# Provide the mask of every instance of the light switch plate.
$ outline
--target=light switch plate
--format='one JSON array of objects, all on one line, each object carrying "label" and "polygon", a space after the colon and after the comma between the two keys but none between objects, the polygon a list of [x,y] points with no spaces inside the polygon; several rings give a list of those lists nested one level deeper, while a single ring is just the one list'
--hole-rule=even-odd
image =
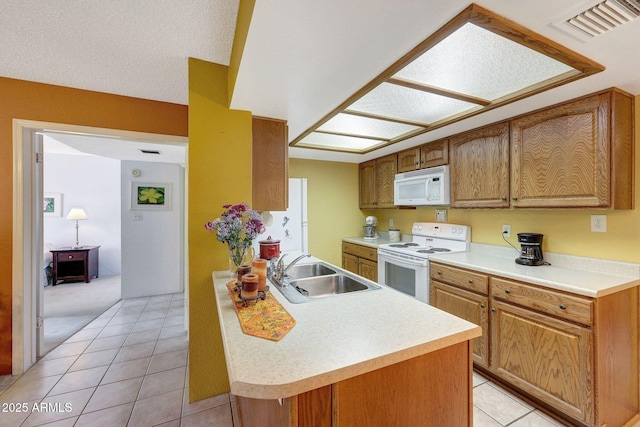
[{"label": "light switch plate", "polygon": [[436,222],[446,222],[447,220],[447,210],[436,210]]}]

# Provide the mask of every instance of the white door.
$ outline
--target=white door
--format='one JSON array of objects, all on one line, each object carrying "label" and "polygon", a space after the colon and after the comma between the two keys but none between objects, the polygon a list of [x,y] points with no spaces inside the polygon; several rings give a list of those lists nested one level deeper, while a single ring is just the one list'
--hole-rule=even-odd
[{"label": "white door", "polygon": [[36,287],[35,294],[35,317],[34,321],[35,327],[36,349],[38,359],[44,355],[44,284],[43,253],[43,198],[44,194],[43,187],[43,135],[39,132],[34,134],[34,149],[36,160],[34,167],[33,197],[34,237],[35,248],[33,248],[34,282]]}]

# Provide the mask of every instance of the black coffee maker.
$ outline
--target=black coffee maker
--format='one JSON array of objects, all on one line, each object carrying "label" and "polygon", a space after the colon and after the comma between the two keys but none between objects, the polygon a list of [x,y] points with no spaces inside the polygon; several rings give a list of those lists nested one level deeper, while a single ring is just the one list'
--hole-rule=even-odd
[{"label": "black coffee maker", "polygon": [[530,266],[537,266],[545,264],[541,247],[543,239],[543,234],[531,233],[518,233],[518,241],[521,246],[521,252],[520,256],[514,260],[518,264]]}]

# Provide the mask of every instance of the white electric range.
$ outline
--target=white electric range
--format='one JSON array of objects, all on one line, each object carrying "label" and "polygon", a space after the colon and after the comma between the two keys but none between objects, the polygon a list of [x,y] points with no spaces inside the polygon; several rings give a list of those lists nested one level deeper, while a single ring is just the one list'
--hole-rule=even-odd
[{"label": "white electric range", "polygon": [[417,222],[412,225],[412,241],[384,244],[378,245],[378,282],[409,295],[425,303],[429,303],[429,255],[437,254],[468,251],[470,246],[471,230],[469,226],[444,223]]}]

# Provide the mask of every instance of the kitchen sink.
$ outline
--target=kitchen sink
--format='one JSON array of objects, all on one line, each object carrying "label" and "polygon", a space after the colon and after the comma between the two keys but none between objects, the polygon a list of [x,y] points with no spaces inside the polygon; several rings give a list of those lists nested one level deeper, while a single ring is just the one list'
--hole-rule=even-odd
[{"label": "kitchen sink", "polygon": [[380,289],[380,286],[352,273],[347,272],[324,263],[312,263],[292,266],[281,283],[270,281],[290,302],[296,304],[305,303],[324,298],[369,291]]},{"label": "kitchen sink", "polygon": [[290,281],[290,285],[303,295],[312,298],[318,298],[347,293],[367,290],[371,287],[365,283],[345,275],[336,275],[321,276],[313,278]]},{"label": "kitchen sink", "polygon": [[309,264],[299,264],[294,266],[287,270],[286,275],[292,280],[321,276],[330,275],[336,274],[336,271],[330,268],[326,265],[322,263],[311,263]]}]

